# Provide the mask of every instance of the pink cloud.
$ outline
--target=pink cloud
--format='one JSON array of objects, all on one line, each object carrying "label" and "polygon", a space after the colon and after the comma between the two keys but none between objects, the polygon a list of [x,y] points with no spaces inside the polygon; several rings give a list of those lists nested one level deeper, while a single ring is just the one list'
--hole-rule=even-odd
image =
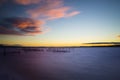
[{"label": "pink cloud", "polygon": [[5,27],[4,26],[0,26],[0,34],[5,35],[22,35],[16,31],[12,30],[13,29],[8,29]]},{"label": "pink cloud", "polygon": [[[42,26],[47,22],[45,21],[63,18],[70,17],[77,15],[81,12],[77,11],[73,11],[70,6],[65,6],[63,0],[11,0],[11,2],[16,3],[14,4],[19,4],[20,6],[25,5],[24,7],[29,6],[33,4],[37,5],[36,6],[36,7],[30,9],[26,11],[25,11],[28,15],[31,18],[11,18],[6,20],[6,19],[1,22],[0,27],[0,34],[18,35],[35,35],[45,33],[49,31],[50,31],[50,29]],[[10,0],[0,0],[0,4],[5,3],[3,2],[8,1]],[[5,23],[10,23],[9,25]],[[5,21],[9,20],[8,21],[8,22]],[[3,23],[5,24],[2,24]]]},{"label": "pink cloud", "polygon": [[62,0],[52,0],[54,1],[47,0],[42,1],[44,2],[44,5],[42,6],[36,7],[38,8],[28,10],[27,13],[31,16],[33,17],[31,18],[41,18],[47,20],[57,19],[61,18],[70,17],[74,16],[80,13],[81,12],[75,11],[71,12],[67,12],[72,9],[71,8],[67,6],[64,6],[64,4]]},{"label": "pink cloud", "polygon": [[48,20],[57,19],[65,17],[67,13],[66,13],[69,9],[69,7],[63,7],[61,8],[48,10],[46,14],[45,15],[47,19]]},{"label": "pink cloud", "polygon": [[14,18],[7,18],[1,21],[3,22],[0,22],[0,34],[5,34],[9,35],[7,34],[12,35],[35,35],[44,33],[44,29],[43,31],[44,27],[43,26],[44,22],[39,20],[35,20],[30,18],[23,18],[18,17]]},{"label": "pink cloud", "polygon": [[67,15],[66,16],[66,17],[70,17],[80,14],[80,12],[76,11],[74,11],[72,12]]},{"label": "pink cloud", "polygon": [[43,0],[13,0],[15,3],[24,5],[37,4]]},{"label": "pink cloud", "polygon": [[17,4],[25,5],[38,4],[42,1],[44,0],[0,0],[0,4],[2,4],[2,3],[10,1],[13,2]]}]

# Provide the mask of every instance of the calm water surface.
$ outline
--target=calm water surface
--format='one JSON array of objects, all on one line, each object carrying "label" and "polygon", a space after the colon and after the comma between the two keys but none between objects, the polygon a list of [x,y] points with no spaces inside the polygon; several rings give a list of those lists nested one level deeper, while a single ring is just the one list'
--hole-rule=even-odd
[{"label": "calm water surface", "polygon": [[[1,54],[0,69],[0,80],[120,80],[120,47],[106,47],[102,48],[102,47],[100,48],[76,48],[70,49],[70,52],[50,52],[46,51],[42,52],[36,51],[23,51],[20,49],[16,49],[12,48],[6,50],[7,54],[6,56],[2,56]],[[1,53],[3,52],[1,48]]]}]

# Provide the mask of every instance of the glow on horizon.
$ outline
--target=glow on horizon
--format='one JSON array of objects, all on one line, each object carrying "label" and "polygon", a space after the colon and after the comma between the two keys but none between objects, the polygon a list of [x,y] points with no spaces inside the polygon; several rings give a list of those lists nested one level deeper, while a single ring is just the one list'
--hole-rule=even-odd
[{"label": "glow on horizon", "polygon": [[[44,14],[50,17],[49,18],[47,21],[46,20],[44,26],[46,26],[50,28],[50,31],[46,33],[37,35],[35,36],[21,36],[15,35],[0,35],[0,44],[16,45],[29,46],[80,46],[84,45],[81,43],[98,42],[120,42],[120,37],[118,37],[120,34],[120,22],[119,24],[120,18],[120,6],[118,3],[120,2],[117,0],[110,1],[106,0],[104,1],[98,0],[90,1],[78,0],[72,1],[74,0],[69,0],[69,2],[66,0],[64,0],[64,3],[65,7],[60,8],[59,11],[55,9],[51,11],[47,11],[51,14]],[[38,8],[34,10],[28,7],[31,10],[27,11],[32,17],[33,17],[39,20],[38,13],[36,15],[34,11],[38,11],[41,15],[41,13]],[[69,13],[69,15],[67,15],[66,11],[72,7],[75,11]],[[54,11],[58,13],[58,15],[54,16],[52,11]],[[14,15],[17,15],[18,13],[19,12],[15,12]],[[7,16],[11,16],[13,14],[8,15],[7,13]],[[25,13],[23,16],[26,17]],[[19,3],[19,5],[21,4],[23,3]],[[69,8],[67,7],[65,6],[69,6]],[[23,13],[19,13],[20,15]],[[2,17],[0,14],[0,18]],[[1,11],[1,7],[0,9]]]},{"label": "glow on horizon", "polygon": [[[23,38],[19,37],[17,36],[14,41],[13,39],[11,40],[9,40],[5,39],[1,40],[0,44],[14,45],[12,46],[16,45],[20,46],[18,45],[23,46],[54,46],[52,47],[57,46],[93,46],[96,44],[83,44],[86,43],[91,43],[92,41],[95,42],[99,42],[96,40],[88,41],[90,40],[86,41],[88,40],[83,40],[82,42],[82,39],[80,43],[80,40],[75,40],[77,41],[73,40],[70,41],[66,40],[68,41],[64,40],[52,40],[54,41],[50,40],[47,40],[43,39],[40,41],[36,40],[38,39],[36,38],[33,39],[32,38],[34,37],[29,38],[25,37],[27,38],[22,37]],[[108,40],[98,41],[101,42],[120,42],[120,39],[118,38],[117,38],[113,40]],[[109,45],[108,46],[112,44],[99,44],[101,45],[97,44],[95,45],[98,46],[105,45],[103,46],[107,45],[105,46]],[[27,39],[32,39],[31,41],[30,41]],[[17,37],[18,40],[16,40]],[[24,38],[24,42],[23,39],[21,39]],[[13,37],[15,36],[10,36]]]}]

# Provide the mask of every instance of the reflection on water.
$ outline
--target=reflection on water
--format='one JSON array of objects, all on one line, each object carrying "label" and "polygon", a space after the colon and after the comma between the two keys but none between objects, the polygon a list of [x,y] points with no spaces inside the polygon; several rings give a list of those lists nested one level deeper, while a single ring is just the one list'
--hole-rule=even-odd
[{"label": "reflection on water", "polygon": [[[60,49],[54,49],[50,50],[46,48],[38,49],[24,49],[24,50],[20,48],[13,49],[15,48],[7,49],[7,54],[1,62],[1,64],[4,66],[1,68],[3,71],[3,72],[7,73],[7,74],[20,79],[21,80],[120,80],[120,48],[108,47],[110,48],[104,48],[100,47],[102,48],[82,48]],[[19,80],[17,79],[13,78],[15,79],[13,80]],[[9,79],[5,79],[3,80],[7,80]],[[4,64],[2,64],[3,63],[4,61]]]}]

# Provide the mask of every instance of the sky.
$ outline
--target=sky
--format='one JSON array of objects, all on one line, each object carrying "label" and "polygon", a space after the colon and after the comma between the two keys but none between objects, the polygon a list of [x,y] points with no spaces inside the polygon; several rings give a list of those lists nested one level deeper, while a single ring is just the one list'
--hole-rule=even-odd
[{"label": "sky", "polygon": [[31,46],[78,46],[83,44],[81,43],[100,42],[120,42],[120,0],[0,0],[0,44],[14,45]]}]

